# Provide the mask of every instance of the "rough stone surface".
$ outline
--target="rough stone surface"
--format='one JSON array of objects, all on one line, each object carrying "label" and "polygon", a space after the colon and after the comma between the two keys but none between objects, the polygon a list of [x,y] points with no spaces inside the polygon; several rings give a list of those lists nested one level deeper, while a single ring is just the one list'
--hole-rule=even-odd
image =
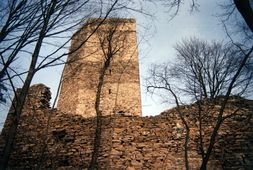
[{"label": "rough stone surface", "polygon": [[[139,68],[137,52],[136,24],[134,19],[106,19],[102,25],[98,29],[76,52],[70,54],[68,58],[69,63],[65,65],[62,85],[57,108],[62,111],[81,115],[85,117],[91,117],[96,115],[95,110],[95,102],[98,80],[105,57],[101,46],[108,46],[102,41],[108,38],[108,36],[112,30],[116,29],[111,42],[113,51],[119,51],[114,55],[110,66],[105,75],[105,82],[102,91],[100,108],[103,115],[109,115],[114,113],[123,112],[129,115],[137,115],[141,116],[141,102],[140,91]],[[73,37],[70,51],[80,46],[94,30],[102,20],[93,19],[86,23]]]},{"label": "rough stone surface", "polygon": [[[115,35],[119,38],[111,44],[122,46],[120,53],[113,59],[110,67],[107,71],[101,98],[102,125],[101,144],[99,148],[98,169],[129,170],[155,169],[178,170],[184,169],[184,151],[185,129],[175,109],[168,110],[155,117],[140,117],[141,113],[140,88],[135,27],[135,21],[131,19],[107,19],[99,29],[81,48],[70,55],[68,59],[69,63],[65,66],[62,87],[58,106],[58,110],[49,108],[49,103],[51,96],[49,88],[42,84],[33,85],[30,89],[22,114],[9,163],[9,169],[56,169],[60,170],[87,169],[91,159],[95,134],[96,120],[94,108],[97,83],[103,61],[102,54],[98,41],[106,34],[112,25],[120,24]],[[253,170],[253,101],[237,97],[231,97],[224,113],[225,118],[218,133],[213,151],[208,164],[208,170],[226,169],[231,170]],[[208,147],[211,134],[220,108],[220,103],[225,97],[220,97],[213,101],[209,100],[201,101],[201,116],[199,110],[198,103],[180,107],[190,127],[190,139],[188,148],[190,169],[198,169],[202,160],[200,140],[202,139],[204,150]],[[71,48],[77,47],[97,25],[97,20],[93,19],[74,35]],[[4,146],[8,138],[8,131],[13,122],[13,108],[11,108],[0,137],[0,156],[2,155]],[[199,130],[202,124],[202,138]],[[121,35],[125,35],[122,42]]]},{"label": "rough stone surface", "polygon": [[[91,158],[91,154],[93,150],[93,146],[95,127],[95,118],[86,118],[76,114],[65,113],[48,108],[50,96],[48,88],[42,85],[36,85],[31,87],[30,93],[23,112],[9,166],[10,169],[35,169],[39,167],[42,169],[87,169]],[[102,139],[100,148],[99,163],[98,169],[132,170],[149,169],[184,169],[184,158],[183,160],[185,129],[178,117],[175,109],[171,109],[153,117],[145,117],[121,115],[111,115],[102,117]],[[225,113],[228,117],[224,122],[220,130],[211,158],[209,162],[208,169],[252,169],[253,165],[253,140],[252,101],[240,99],[231,99]],[[197,104],[192,104],[181,108],[187,118],[191,129],[190,134],[191,137],[189,145],[189,160],[191,169],[198,169],[201,161],[201,157],[199,147],[198,122],[195,118],[197,113]],[[207,114],[203,120],[204,143],[206,148],[214,122],[213,118],[217,113],[220,99],[218,102],[209,103],[208,107],[203,108]],[[1,148],[3,147],[8,131],[9,122],[12,122],[9,115],[0,138]],[[229,116],[237,109],[236,116]]]}]

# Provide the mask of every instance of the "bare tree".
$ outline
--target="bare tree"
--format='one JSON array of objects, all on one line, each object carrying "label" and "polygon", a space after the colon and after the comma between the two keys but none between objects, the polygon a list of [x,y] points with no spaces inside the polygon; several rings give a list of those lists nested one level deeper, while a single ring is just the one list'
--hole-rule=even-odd
[{"label": "bare tree", "polygon": [[2,84],[9,84],[4,82],[4,77],[8,77],[6,73],[8,68],[12,71],[11,65],[17,58],[17,54],[26,46],[30,43],[34,42],[36,38],[35,35],[38,34],[38,28],[41,24],[41,16],[37,13],[36,13],[39,8],[38,1],[19,0],[21,1],[7,1],[1,4],[1,9],[0,14],[2,21],[0,26],[1,30],[0,35],[0,43],[1,47],[0,52],[1,59],[0,64],[1,68],[0,73],[0,80]]},{"label": "bare tree", "polygon": [[48,27],[49,21],[56,6],[57,1],[52,1],[44,12],[43,14],[44,22],[40,31],[39,37],[33,52],[32,59],[28,74],[26,80],[22,89],[16,102],[17,104],[15,108],[15,117],[12,128],[10,130],[8,134],[9,135],[6,142],[3,153],[3,157],[1,159],[1,169],[6,169],[7,165],[11,151],[12,146],[15,136],[17,127],[25,100],[27,93],[29,87],[33,76],[35,73],[35,68],[38,58],[43,39],[44,39],[46,31]]},{"label": "bare tree", "polygon": [[[4,155],[1,159],[1,166],[6,167],[16,132],[17,126],[21,115],[24,102],[26,98],[29,87],[34,76],[38,71],[44,68],[58,65],[66,63],[62,58],[78,50],[97,30],[106,18],[111,15],[115,15],[116,11],[127,14],[130,11],[146,14],[140,6],[136,6],[134,2],[122,0],[109,0],[105,1],[89,0],[82,1],[70,0],[65,0],[61,1],[55,0],[46,1],[40,0],[11,0],[1,4],[0,9],[0,17],[2,20],[0,27],[1,31],[0,36],[1,49],[0,47],[1,60],[0,62],[1,66],[0,75],[1,85],[4,80],[12,82],[17,77],[21,78],[23,86],[16,100],[13,127],[11,128],[6,141],[6,145],[4,149]],[[68,52],[64,52],[68,47],[72,37],[73,32],[90,17],[101,18],[104,18],[99,20],[100,22],[90,35],[85,38],[77,47],[73,48]],[[26,66],[22,72],[12,68],[16,61],[20,61],[25,58],[29,60],[30,64]],[[1,86],[1,95],[4,92],[5,88]],[[54,50],[48,50],[50,45]],[[8,71],[10,76],[5,76]],[[44,49],[46,45],[47,50]]]},{"label": "bare tree", "polygon": [[235,74],[231,80],[231,81],[228,88],[227,89],[223,102],[221,104],[221,108],[220,108],[218,116],[216,120],[217,120],[211,135],[210,140],[209,147],[208,145],[207,151],[201,165],[200,169],[202,170],[206,170],[206,167],[213,149],[218,132],[220,127],[224,120],[224,116],[223,114],[227,103],[232,91],[234,84],[235,86],[236,81],[240,75],[244,67],[251,56],[252,56],[253,46],[248,50],[246,51],[242,51],[244,55],[240,61],[239,59],[239,62],[240,64],[238,69]]},{"label": "bare tree", "polygon": [[[247,67],[252,67],[252,56],[253,46],[249,49],[243,49],[239,46],[235,46],[231,45],[227,46],[223,46],[219,43],[212,43],[211,45],[205,42],[194,39],[187,41],[185,41],[181,44],[177,44],[176,49],[177,53],[177,57],[174,65],[165,64],[155,65],[151,68],[150,76],[147,80],[147,89],[153,88],[152,94],[156,90],[159,94],[164,93],[158,90],[165,90],[170,92],[175,99],[175,94],[179,95],[181,94],[190,96],[197,100],[198,110],[197,118],[200,125],[199,129],[200,135],[200,140],[203,140],[202,129],[202,119],[205,114],[203,110],[204,100],[215,100],[218,96],[223,96],[224,100],[222,100],[218,114],[215,120],[214,128],[210,138],[208,147],[204,150],[203,141],[200,142],[200,147],[202,158],[201,170],[206,169],[207,163],[210,157],[219,129],[226,117],[224,113],[228,100],[231,95],[242,95],[246,90],[250,88],[250,84],[252,84],[252,70],[247,69]],[[176,102],[177,108],[178,106],[178,102]]]},{"label": "bare tree", "polygon": [[93,149],[92,158],[89,167],[92,170],[98,168],[98,163],[97,161],[100,148],[101,136],[101,123],[102,112],[100,108],[100,104],[102,89],[104,85],[104,80],[106,73],[108,70],[112,61],[113,60],[117,58],[115,57],[120,57],[124,50],[124,46],[127,36],[127,34],[121,31],[121,30],[124,25],[124,21],[116,18],[115,19],[107,20],[110,22],[105,24],[105,28],[102,27],[101,29],[96,32],[99,42],[98,42],[100,47],[99,50],[102,51],[101,57],[102,59],[102,66],[99,72],[99,78],[97,87],[96,92],[95,106],[96,116],[96,129],[94,141],[94,145]]},{"label": "bare tree", "polygon": [[[218,96],[225,95],[228,88],[235,74],[240,66],[240,63],[238,63],[242,55],[241,50],[236,48],[231,44],[224,44],[217,42],[213,42],[210,44],[204,41],[202,41],[196,38],[191,38],[191,39],[182,41],[182,43],[178,43],[175,48],[177,52],[176,61],[177,64],[175,64],[170,68],[172,73],[173,72],[177,74],[175,75],[178,79],[182,79],[185,83],[185,87],[181,87],[183,91],[193,96],[193,97],[197,94],[203,98],[209,98],[213,99]],[[241,73],[237,79],[233,86],[232,93],[234,95],[239,95],[243,94],[246,90],[250,90],[250,86],[253,80],[252,77],[253,74],[252,70],[248,69],[252,64],[249,59],[244,66]]]},{"label": "bare tree", "polygon": [[190,129],[188,123],[185,118],[184,113],[181,111],[180,100],[175,91],[176,91],[176,84],[170,83],[173,82],[173,74],[170,74],[169,70],[167,65],[163,65],[161,68],[161,65],[153,65],[151,69],[150,70],[149,76],[146,81],[146,84],[147,92],[152,94],[156,93],[157,90],[159,95],[160,94],[164,92],[165,92],[172,96],[176,104],[176,109],[179,116],[186,130],[185,140],[184,145],[184,154],[185,166],[186,170],[189,170],[188,151],[188,145],[190,138]]},{"label": "bare tree", "polygon": [[[9,131],[8,134],[3,152],[3,156],[1,159],[1,169],[6,169],[7,165],[11,151],[12,146],[15,138],[17,128],[22,111],[23,105],[25,101],[29,87],[34,76],[37,71],[59,60],[67,54],[65,53],[56,57],[51,57],[55,54],[61,49],[69,42],[71,38],[68,39],[54,51],[50,54],[40,60],[40,52],[43,46],[43,44],[49,37],[53,38],[65,32],[76,28],[84,19],[92,14],[96,13],[96,9],[90,13],[84,13],[83,17],[80,14],[81,10],[87,9],[83,7],[93,7],[87,4],[89,1],[82,2],[69,0],[63,1],[53,0],[49,2],[43,1],[37,1],[37,6],[36,17],[38,14],[39,24],[36,28],[34,34],[39,33],[31,45],[34,46],[33,50],[27,53],[31,54],[31,62],[22,88],[15,103],[15,107],[14,118],[12,126]],[[114,8],[118,1],[116,0],[106,10],[99,14],[106,18]],[[8,35],[3,35],[3,41]],[[9,61],[8,55],[5,61]],[[77,16],[77,20],[74,20],[75,16]],[[21,36],[18,33],[17,37]],[[20,52],[21,48],[20,49],[16,52]],[[100,4],[97,4],[99,7],[100,8]],[[12,33],[11,30],[8,34]],[[23,29],[26,29],[25,25]],[[14,55],[15,58],[18,55]],[[6,68],[9,68],[8,64]],[[7,72],[4,69],[3,72]],[[86,39],[84,42],[88,40]],[[78,48],[80,48],[81,44]]]}]

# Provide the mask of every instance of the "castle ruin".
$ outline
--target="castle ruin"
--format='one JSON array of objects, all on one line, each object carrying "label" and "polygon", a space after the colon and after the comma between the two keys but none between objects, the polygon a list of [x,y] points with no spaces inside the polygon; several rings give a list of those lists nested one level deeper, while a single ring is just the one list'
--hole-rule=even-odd
[{"label": "castle ruin", "polygon": [[[19,124],[17,134],[8,166],[9,169],[54,169],[63,170],[88,169],[93,150],[96,122],[94,107],[97,84],[104,59],[108,51],[108,41],[105,43],[104,35],[108,35],[108,30],[114,30],[117,41],[112,42],[117,44],[116,49],[121,52],[116,54],[106,72],[104,86],[102,90],[101,107],[102,116],[101,121],[101,143],[98,158],[98,169],[105,170],[180,170],[185,169],[184,151],[185,129],[175,109],[171,109],[153,117],[141,117],[140,90],[136,38],[135,23],[134,19],[107,19],[89,39],[85,44],[80,43],[79,39],[85,39],[97,26],[96,20],[92,19],[74,35],[70,51],[81,45],[83,46],[69,55],[69,63],[65,66],[62,86],[57,110],[51,109],[49,104],[51,96],[49,88],[42,84],[31,85],[24,107]],[[231,98],[224,114],[238,113],[234,116],[229,116],[223,123],[218,134],[212,154],[208,163],[208,170],[226,169],[231,170],[241,169],[248,170],[253,168],[253,101],[240,98],[236,99]],[[190,169],[199,169],[202,159],[200,145],[199,126],[196,117],[198,110],[197,104],[181,107],[190,128],[190,139],[188,149]],[[219,101],[207,101],[208,107],[203,107],[205,113],[207,113],[203,119],[203,148],[208,147],[209,138],[219,111]],[[11,108],[0,137],[0,157],[2,154],[3,148],[8,137],[8,131],[14,119]],[[113,29],[117,25],[117,31]]]}]

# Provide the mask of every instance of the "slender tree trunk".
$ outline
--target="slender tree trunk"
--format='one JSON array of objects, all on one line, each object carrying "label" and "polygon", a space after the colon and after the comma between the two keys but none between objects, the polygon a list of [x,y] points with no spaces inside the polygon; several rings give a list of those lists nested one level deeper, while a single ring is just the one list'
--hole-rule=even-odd
[{"label": "slender tree trunk", "polygon": [[97,167],[98,161],[97,163],[100,148],[101,138],[101,118],[102,114],[100,110],[100,101],[102,90],[104,84],[104,80],[105,74],[108,69],[110,65],[111,58],[109,57],[105,62],[103,67],[100,73],[99,80],[97,88],[96,99],[95,103],[96,117],[96,128],[94,142],[92,157],[89,167],[89,170],[93,170],[99,168]]},{"label": "slender tree trunk", "polygon": [[186,133],[184,146],[185,150],[184,154],[185,164],[186,170],[189,170],[189,166],[188,153],[188,145],[190,137],[189,138],[190,132],[190,130],[187,123],[185,122],[184,124],[186,129]]},{"label": "slender tree trunk", "polygon": [[246,55],[245,53],[245,55],[240,64],[240,66],[237,71],[233,78],[232,79],[231,83],[230,83],[226,94],[224,100],[221,105],[221,110],[220,108],[219,114],[217,118],[217,122],[212,133],[209,144],[207,151],[203,160],[201,166],[200,170],[206,170],[207,164],[211,155],[213,147],[214,147],[215,141],[216,138],[220,127],[222,125],[223,119],[223,114],[228,100],[234,85],[234,84],[239,76],[242,70],[251,54],[253,50],[253,46]]},{"label": "slender tree trunk", "polygon": [[189,170],[189,166],[188,153],[188,145],[190,137],[189,138],[190,133],[190,129],[188,125],[181,112],[182,111],[178,111],[179,113],[180,118],[185,127],[186,131],[184,146],[184,152],[185,166],[186,170]]},{"label": "slender tree trunk", "polygon": [[202,158],[202,162],[203,161],[205,154],[204,148],[203,145],[203,137],[202,130],[203,132],[202,125],[202,111],[203,111],[201,106],[202,102],[202,98],[198,103],[198,113],[199,129],[199,139],[200,139],[199,143],[199,147],[201,154]]},{"label": "slender tree trunk", "polygon": [[13,144],[16,136],[17,130],[18,125],[19,123],[26,97],[27,97],[30,85],[34,75],[36,72],[36,65],[43,40],[44,39],[48,24],[51,16],[54,10],[55,6],[57,2],[56,0],[52,0],[50,8],[46,14],[43,26],[40,32],[40,34],[34,50],[34,52],[32,56],[32,59],[26,79],[16,102],[16,108],[15,110],[13,122],[11,127],[8,133],[8,137],[5,142],[5,145],[3,151],[3,156],[0,161],[0,170],[4,170],[8,167],[8,163],[12,149]]},{"label": "slender tree trunk", "polygon": [[184,145],[184,152],[185,166],[186,170],[189,170],[189,166],[188,153],[188,145],[190,137],[189,134],[190,136],[190,129],[187,122],[184,117],[180,109],[180,107],[178,99],[176,95],[170,87],[168,83],[169,88],[168,90],[170,91],[174,98],[176,103],[177,109],[177,111],[184,126],[185,126],[186,132],[185,140]]}]

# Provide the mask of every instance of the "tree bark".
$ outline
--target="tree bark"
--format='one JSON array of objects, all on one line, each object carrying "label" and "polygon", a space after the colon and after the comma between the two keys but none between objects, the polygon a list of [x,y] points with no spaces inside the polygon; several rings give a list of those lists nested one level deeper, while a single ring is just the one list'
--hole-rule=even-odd
[{"label": "tree bark", "polygon": [[236,7],[244,19],[246,23],[253,33],[253,9],[252,9],[250,4],[250,0],[234,0],[234,3]]}]

